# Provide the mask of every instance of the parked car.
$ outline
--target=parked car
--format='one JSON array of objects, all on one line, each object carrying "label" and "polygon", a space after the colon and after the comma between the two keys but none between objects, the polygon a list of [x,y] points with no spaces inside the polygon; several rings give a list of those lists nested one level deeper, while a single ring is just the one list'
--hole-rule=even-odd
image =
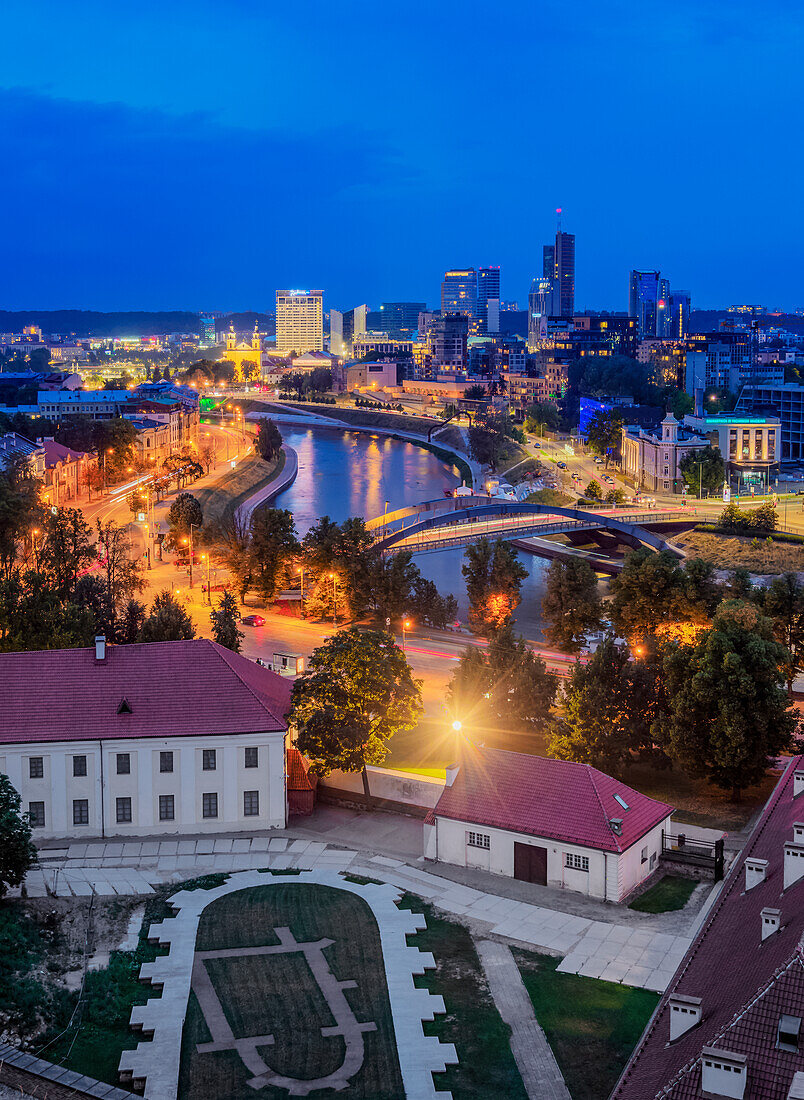
[{"label": "parked car", "polygon": [[614,483],[614,478],[610,475],[607,474],[603,476],[603,480],[607,483],[612,484]]},{"label": "parked car", "polygon": [[265,618],[257,614],[250,614],[243,617],[240,620],[243,625],[252,626],[261,626],[265,625]]},{"label": "parked car", "polygon": [[598,455],[596,456],[595,456],[593,461],[597,465],[603,464],[604,459],[600,456]]},{"label": "parked car", "polygon": [[562,461],[560,461],[556,464],[559,469],[565,470],[568,468],[566,463]]}]

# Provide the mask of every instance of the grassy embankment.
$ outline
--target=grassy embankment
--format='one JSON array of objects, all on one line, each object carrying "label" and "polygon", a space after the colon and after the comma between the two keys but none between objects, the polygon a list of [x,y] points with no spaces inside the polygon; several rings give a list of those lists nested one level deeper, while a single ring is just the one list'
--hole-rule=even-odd
[{"label": "grassy embankment", "polygon": [[748,536],[719,533],[710,525],[700,525],[694,530],[674,537],[674,541],[692,557],[700,557],[711,562],[719,569],[745,568],[754,573],[765,574],[804,571],[804,539],[799,542],[796,537],[779,533]]},{"label": "grassy embankment", "polygon": [[251,455],[238,464],[236,468],[224,474],[209,486],[198,490],[195,494],[202,508],[205,523],[220,521],[227,514],[234,512],[245,500],[279,474],[283,468],[285,460],[284,452],[280,452],[279,456],[271,462],[266,462],[256,454]]}]

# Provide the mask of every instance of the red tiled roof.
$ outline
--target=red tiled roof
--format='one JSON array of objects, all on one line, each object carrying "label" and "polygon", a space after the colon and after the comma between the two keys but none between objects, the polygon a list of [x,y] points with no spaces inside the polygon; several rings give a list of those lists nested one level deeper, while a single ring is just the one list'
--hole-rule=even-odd
[{"label": "red tiled roof", "polygon": [[[793,757],[764,809],[743,851],[733,864],[715,904],[666,991],[649,1026],[612,1095],[612,1100],[651,1100],[660,1096],[680,1100],[701,1095],[695,1091],[695,1064],[704,1046],[713,1045],[735,1050],[747,1054],[751,1100],[785,1100],[793,1071],[787,1072],[790,1057],[782,1058],[776,1047],[775,1028],[771,1036],[758,1011],[748,1011],[743,1024],[723,1033],[781,969],[792,963],[804,931],[804,877],[784,891],[784,843],[793,839],[793,823],[804,819],[804,794],[794,799],[794,772],[803,765],[804,756]],[[668,998],[672,992],[702,998],[702,1023],[669,1045]],[[804,1017],[803,979],[793,966],[789,982],[778,982],[773,996],[791,1007],[779,1010]],[[744,863],[750,857],[768,860],[765,880],[746,892]],[[762,942],[760,912],[765,908],[781,909],[781,928]],[[795,1069],[804,1069],[803,1057],[797,1055]],[[682,1080],[675,1081],[683,1067],[690,1067]],[[765,1005],[776,1005],[769,992]]]},{"label": "red tiled roof", "polygon": [[[109,738],[208,735],[285,730],[291,687],[290,681],[207,639],[107,647],[104,661],[96,661],[94,648],[0,654],[0,744]],[[132,713],[117,714],[122,699],[126,698]]]},{"label": "red tiled roof", "polygon": [[287,791],[311,791],[316,789],[318,777],[309,775],[309,766],[298,749],[294,747],[289,747],[286,754],[287,764]]},{"label": "red tiled roof", "polygon": [[87,457],[87,453],[74,450],[66,446],[53,441],[44,440],[41,445],[45,453],[45,463],[47,468],[52,468],[59,462],[77,462]]},{"label": "red tiled roof", "polygon": [[[591,848],[615,852],[623,852],[672,813],[674,808],[644,795],[589,765],[476,746],[468,744],[464,748],[459,770],[453,784],[445,788],[435,808],[435,815],[546,838],[561,840]],[[622,819],[622,836],[616,836],[609,823],[613,819]],[[626,804],[627,810],[615,799],[618,794]]]}]

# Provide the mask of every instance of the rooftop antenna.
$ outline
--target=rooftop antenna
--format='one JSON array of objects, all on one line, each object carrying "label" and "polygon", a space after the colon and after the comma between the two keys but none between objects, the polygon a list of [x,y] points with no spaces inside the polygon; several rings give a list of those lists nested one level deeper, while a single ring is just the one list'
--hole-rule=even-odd
[{"label": "rooftop antenna", "polygon": [[558,207],[560,208],[556,208],[557,222],[557,232],[560,233],[561,231],[561,222],[562,208]]}]

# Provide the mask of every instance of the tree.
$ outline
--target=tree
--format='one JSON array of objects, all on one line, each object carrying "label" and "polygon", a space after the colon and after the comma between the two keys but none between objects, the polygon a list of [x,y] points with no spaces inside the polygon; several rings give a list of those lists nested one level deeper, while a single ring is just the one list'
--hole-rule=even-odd
[{"label": "tree", "polygon": [[274,421],[268,418],[261,418],[255,441],[255,448],[265,462],[271,462],[279,452],[282,445],[282,436]]},{"label": "tree", "polygon": [[98,628],[103,629],[110,642],[118,641],[121,613],[128,600],[144,587],[139,561],[132,560],[130,539],[127,531],[112,520],[104,524],[98,519],[96,545],[99,563],[98,574],[82,575],[76,588],[76,601],[92,609]]},{"label": "tree", "polygon": [[614,410],[603,409],[595,412],[589,424],[587,441],[592,450],[604,457],[606,469],[611,455],[619,455],[622,436],[623,420],[621,415]]},{"label": "tree", "polygon": [[551,562],[546,579],[546,588],[541,607],[543,617],[549,624],[545,630],[545,635],[549,643],[568,653],[579,653],[586,632],[599,630],[601,622],[601,603],[596,575],[586,561],[572,558],[565,562],[557,558]]},{"label": "tree", "polygon": [[194,529],[199,529],[203,523],[203,513],[200,503],[190,492],[180,492],[171,505],[167,517],[170,528],[170,540],[175,544],[180,536],[189,536],[191,524]]},{"label": "tree", "polygon": [[48,577],[40,572],[15,569],[8,577],[0,578],[0,650],[12,651],[73,648],[90,645],[96,632],[96,622],[92,609],[84,605],[77,590],[73,601],[60,595]]},{"label": "tree", "polygon": [[585,496],[593,500],[602,500],[602,488],[598,480],[592,479],[588,484],[585,490]]},{"label": "tree", "polygon": [[333,379],[331,369],[326,367],[316,367],[311,372],[309,378],[309,389],[315,393],[328,393],[332,388]]},{"label": "tree", "polygon": [[293,684],[288,722],[298,730],[297,748],[311,760],[311,768],[315,774],[327,775],[334,769],[362,773],[365,796],[370,797],[366,766],[383,764],[388,752],[388,742],[395,733],[414,728],[422,712],[421,682],[414,679],[404,654],[386,632],[351,629],[340,632],[312,653],[307,671]]},{"label": "tree", "polygon": [[467,387],[464,392],[464,399],[472,401],[481,401],[489,397],[488,391],[486,386],[481,384],[474,384]]},{"label": "tree", "polygon": [[443,628],[455,621],[458,608],[456,598],[450,594],[443,596],[439,593],[435,584],[421,575],[417,570],[418,575],[414,578],[412,592],[408,599],[408,609],[415,620],[421,623],[426,623],[436,628]]},{"label": "tree", "polygon": [[510,544],[498,539],[492,544],[487,538],[482,538],[467,547],[462,572],[466,580],[467,593],[469,600],[469,623],[475,633],[486,634],[502,626],[510,620],[521,599],[521,585],[528,573],[518,560],[517,552]]},{"label": "tree", "polygon": [[59,508],[55,515],[50,515],[45,524],[42,547],[39,556],[41,568],[46,572],[59,597],[64,600],[74,598],[79,578],[86,570],[94,556],[94,548],[91,541],[92,531],[80,510]]},{"label": "tree", "polygon": [[700,496],[705,489],[709,495],[719,493],[723,486],[726,478],[726,470],[724,461],[718,449],[709,444],[700,451],[688,451],[681,460],[679,464],[679,469],[687,486],[696,496]]},{"label": "tree", "polygon": [[150,615],[143,623],[141,635],[142,641],[147,643],[191,639],[196,635],[195,627],[186,610],[168,590],[164,590],[155,597]]},{"label": "tree", "polygon": [[541,436],[547,431],[554,431],[558,429],[560,422],[560,413],[554,402],[545,401],[532,404],[526,409],[524,425],[526,432],[537,432]]},{"label": "tree", "polygon": [[533,731],[543,734],[551,723],[551,709],[555,700],[557,681],[555,674],[548,672],[543,659],[528,647],[523,638],[515,635],[509,623],[492,634],[487,651],[471,645],[464,651],[448,688],[448,698],[452,712],[461,716],[462,723],[485,733]]},{"label": "tree", "polygon": [[730,533],[741,534],[751,534],[771,532],[778,527],[778,515],[775,504],[767,502],[755,508],[746,510],[740,509],[738,504],[732,500],[723,510],[718,520],[717,525],[720,530]]},{"label": "tree", "polygon": [[669,756],[694,774],[706,776],[715,785],[730,791],[737,801],[742,790],[762,780],[774,757],[789,747],[796,725],[785,690],[781,686],[787,675],[788,651],[773,638],[773,623],[753,605],[737,601],[725,601],[718,610],[713,625],[694,646],[673,646],[663,662],[670,710],[656,731]]},{"label": "tree", "polygon": [[28,871],[37,861],[37,852],[33,842],[29,815],[21,812],[21,797],[5,774],[0,774],[0,897],[4,896],[8,888],[21,885]]},{"label": "tree", "polygon": [[586,665],[576,664],[564,688],[563,703],[563,720],[549,746],[550,754],[560,758],[585,763],[618,775],[626,765],[641,755],[655,755],[651,727],[660,714],[660,690],[654,666],[646,662],[630,660],[627,647],[618,645],[610,635],[597,650]]},{"label": "tree", "polygon": [[656,634],[659,630],[688,617],[685,577],[677,559],[670,551],[664,550],[658,553],[645,549],[638,549],[627,555],[623,569],[611,582],[612,600],[610,606],[612,623],[619,634],[631,640],[641,640]]},{"label": "tree", "polygon": [[26,459],[12,457],[0,471],[0,576],[9,576],[16,562],[20,541],[29,537],[32,530],[41,526],[43,513],[39,499],[40,482],[33,476],[30,465]]},{"label": "tree", "polygon": [[237,626],[237,604],[235,596],[227,591],[222,596],[217,607],[210,614],[213,640],[220,645],[239,654],[244,635]]},{"label": "tree", "polygon": [[214,540],[214,555],[226,567],[233,578],[242,604],[244,603],[246,591],[250,587],[253,564],[250,542],[250,527],[239,511],[224,513],[223,518],[215,525],[211,534]]},{"label": "tree", "polygon": [[793,697],[793,682],[796,673],[804,670],[804,586],[799,582],[796,573],[789,573],[775,578],[767,589],[757,589],[757,601],[763,612],[771,619],[774,638],[787,649],[789,656],[786,675],[787,688],[789,697]]},{"label": "tree", "polygon": [[252,579],[261,598],[271,601],[279,588],[286,586],[289,564],[299,552],[300,546],[296,534],[295,524],[292,512],[285,509],[259,508],[252,514],[250,550]]},{"label": "tree", "polygon": [[520,430],[516,429],[508,415],[488,411],[478,414],[475,425],[468,429],[470,451],[474,460],[495,470],[498,464],[514,452],[513,440],[520,436],[525,439]]}]

